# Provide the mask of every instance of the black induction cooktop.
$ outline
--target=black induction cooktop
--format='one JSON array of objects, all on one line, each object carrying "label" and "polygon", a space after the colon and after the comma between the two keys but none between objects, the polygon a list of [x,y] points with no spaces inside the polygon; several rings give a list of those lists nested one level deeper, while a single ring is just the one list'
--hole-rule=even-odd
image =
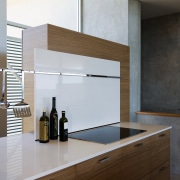
[{"label": "black induction cooktop", "polygon": [[113,142],[118,141],[124,138],[130,137],[138,134],[141,133],[145,132],[147,130],[136,129],[120,127],[112,126],[101,126],[103,127],[99,127],[85,130],[72,133],[69,134],[68,137],[71,138],[77,139],[94,142],[104,144],[108,144]]}]

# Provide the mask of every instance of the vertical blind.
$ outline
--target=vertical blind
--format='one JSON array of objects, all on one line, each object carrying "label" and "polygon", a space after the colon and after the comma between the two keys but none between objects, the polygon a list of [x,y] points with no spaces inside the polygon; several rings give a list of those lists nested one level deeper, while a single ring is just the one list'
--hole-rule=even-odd
[{"label": "vertical blind", "polygon": [[[11,106],[8,108],[7,113],[7,136],[18,134],[22,134],[22,118],[17,118],[14,116],[13,109],[12,109],[14,105],[20,102],[22,98],[22,85],[20,81],[19,80],[22,76],[21,72],[13,73],[15,72],[9,72],[8,70],[7,75],[7,99]],[[9,21],[7,21],[7,65],[8,69],[18,70],[22,70],[22,30],[29,28],[30,26],[25,25]]]},{"label": "vertical blind", "polygon": [[[17,77],[18,75],[20,79],[21,77],[21,73],[16,73],[16,75],[12,72],[7,72],[7,99],[11,106],[9,107],[7,111],[7,136],[12,135],[18,134],[22,133],[22,118],[16,118],[14,115],[12,107],[16,104],[21,101],[22,95],[22,86]],[[18,70],[22,69],[22,40],[17,38],[7,37],[7,61],[8,65],[7,65],[9,69],[13,69]]]}]

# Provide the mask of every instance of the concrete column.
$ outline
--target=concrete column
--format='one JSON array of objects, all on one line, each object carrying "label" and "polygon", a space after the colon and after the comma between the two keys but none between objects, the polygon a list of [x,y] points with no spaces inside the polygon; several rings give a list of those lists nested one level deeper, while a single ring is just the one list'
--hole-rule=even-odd
[{"label": "concrete column", "polygon": [[130,47],[130,121],[136,121],[136,116],[135,112],[140,111],[141,103],[141,5],[139,1],[135,0],[129,0],[128,12],[128,21],[128,44]]}]

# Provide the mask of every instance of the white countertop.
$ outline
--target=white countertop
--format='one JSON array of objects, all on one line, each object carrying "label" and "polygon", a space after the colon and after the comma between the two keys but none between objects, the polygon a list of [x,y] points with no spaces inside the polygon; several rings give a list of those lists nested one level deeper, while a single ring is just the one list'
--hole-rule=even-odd
[{"label": "white countertop", "polygon": [[38,141],[34,141],[34,135],[31,133],[22,134],[13,136],[0,138],[0,180],[14,180],[31,179],[35,179],[49,174],[65,168],[70,166],[84,161],[102,154],[121,147],[131,143],[150,136],[155,134],[166,130],[171,129],[171,127],[156,125],[150,125],[138,123],[121,122],[120,124],[116,124],[115,126],[127,127],[132,128],[148,130],[146,132],[127,138],[121,140],[107,145],[96,143],[79,140],[69,138],[67,142],[61,142],[57,140],[52,140],[48,143],[39,143]]}]

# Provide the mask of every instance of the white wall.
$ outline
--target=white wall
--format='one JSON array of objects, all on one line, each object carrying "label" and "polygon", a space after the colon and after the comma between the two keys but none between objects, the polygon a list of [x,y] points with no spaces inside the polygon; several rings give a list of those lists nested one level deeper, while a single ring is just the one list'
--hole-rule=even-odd
[{"label": "white wall", "polygon": [[36,26],[48,23],[67,28],[67,29],[76,30],[77,32],[78,24],[77,26],[78,12],[78,1],[76,0],[7,0],[7,20],[26,25],[31,26]]}]

